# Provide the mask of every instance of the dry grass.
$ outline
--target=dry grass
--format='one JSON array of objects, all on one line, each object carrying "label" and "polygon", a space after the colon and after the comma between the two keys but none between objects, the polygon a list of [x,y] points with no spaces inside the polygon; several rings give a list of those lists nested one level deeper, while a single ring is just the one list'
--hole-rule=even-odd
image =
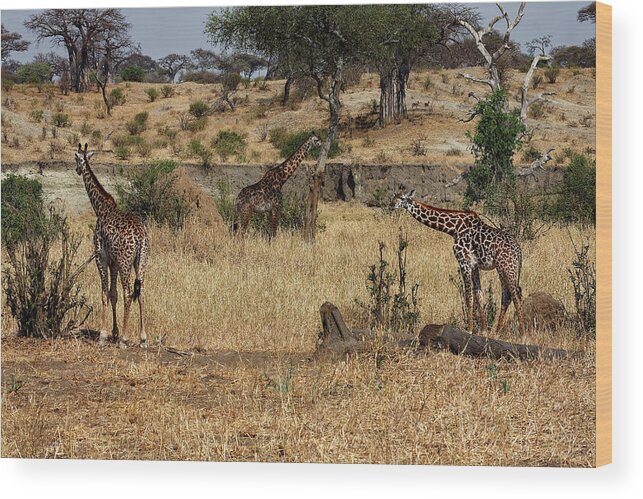
[{"label": "dry grass", "polygon": [[[567,330],[556,333],[533,333],[527,341],[584,352],[578,359],[552,362],[496,363],[497,377],[490,376],[488,360],[460,358],[447,353],[388,353],[381,362],[369,354],[339,362],[310,360],[319,327],[319,305],[329,299],[343,311],[348,322],[357,326],[361,317],[354,299],[367,300],[365,281],[368,264],[375,261],[378,239],[386,242],[392,253],[400,226],[409,236],[409,281],[420,283],[421,323],[461,320],[457,291],[447,277],[457,272],[448,237],[423,227],[404,214],[386,215],[357,204],[324,204],[320,220],[327,226],[314,247],[306,245],[296,236],[281,232],[272,244],[253,236],[241,244],[217,228],[194,224],[177,236],[162,229],[151,229],[152,253],[147,273],[148,338],[182,349],[202,352],[183,359],[153,348],[146,352],[108,347],[101,350],[87,340],[30,341],[15,339],[11,319],[3,313],[2,456],[90,458],[229,460],[590,466],[594,464],[594,344]],[[566,270],[574,257],[567,229],[553,229],[540,239],[523,245],[525,263],[522,284],[524,292],[545,291],[558,297],[571,309],[573,297]],[[91,267],[82,279],[96,311],[90,318],[90,327],[98,327],[99,298],[97,272]],[[571,234],[594,241],[593,231],[575,229]],[[498,297],[496,274],[484,273],[484,287],[491,279]],[[288,379],[292,372],[292,387],[279,391],[275,385]],[[227,356],[214,353],[226,350],[260,353]],[[88,236],[84,252],[91,251]],[[503,337],[517,339],[511,331]]]},{"label": "dry grass", "polygon": [[[176,85],[176,95],[150,102],[144,90],[153,87],[160,88],[163,84],[123,83],[115,85],[125,93],[126,103],[115,107],[111,117],[104,115],[99,93],[63,96],[57,93],[52,98],[34,87],[18,85],[7,94],[9,100],[3,99],[3,129],[8,136],[2,148],[2,162],[24,162],[26,150],[29,160],[66,160],[78,139],[104,149],[106,161],[118,164],[138,163],[151,158],[172,158],[185,162],[198,163],[186,154],[187,144],[195,138],[208,145],[221,129],[233,130],[245,136],[249,145],[242,161],[254,163],[276,162],[280,153],[267,141],[261,141],[257,129],[264,125],[269,128],[282,127],[295,130],[324,127],[327,120],[327,109],[319,99],[313,98],[284,108],[279,103],[279,95],[283,90],[283,81],[271,81],[263,91],[257,87],[241,88],[237,94],[241,101],[234,112],[214,113],[203,131],[192,132],[180,130],[181,116],[186,114],[190,103],[199,100],[212,104],[220,93],[220,85],[205,85],[186,83]],[[481,96],[486,89],[465,81],[459,75],[462,70],[433,70],[412,74],[407,94],[409,119],[382,129],[356,129],[359,117],[371,123],[376,117],[370,113],[371,101],[379,99],[378,80],[375,74],[365,74],[358,85],[347,89],[342,98],[345,113],[340,138],[350,147],[336,160],[352,162],[438,163],[454,165],[463,163],[464,159],[449,153],[455,149],[465,151],[469,143],[464,134],[474,125],[460,122],[472,105],[466,94],[473,90]],[[531,144],[541,150],[553,146],[560,150],[567,147],[580,151],[589,146],[595,146],[595,120],[586,118],[595,116],[595,81],[589,68],[574,75],[572,70],[562,69],[556,84],[545,85],[547,91],[556,92],[546,114],[529,122],[529,127],[540,127]],[[125,133],[125,124],[141,111],[149,112],[148,129],[140,135],[152,149],[142,148],[143,157],[136,146],[131,146],[131,157],[125,160],[117,159],[112,139]],[[57,129],[57,138],[52,138],[50,117],[60,110],[70,116],[72,127]],[[514,103],[524,74],[512,69],[508,78],[509,95]],[[416,156],[412,153],[412,141],[419,136],[426,137],[426,155]],[[566,121],[576,123],[584,119],[589,126],[572,127],[558,118],[564,112]],[[36,124],[30,114],[43,110],[43,121]],[[174,140],[158,132],[160,128],[176,132]],[[428,76],[434,84],[426,90],[423,83]],[[102,141],[91,137],[94,130],[100,132]],[[566,93],[571,84],[575,87],[575,94]],[[479,74],[481,68],[470,68],[469,72]],[[240,162],[239,158],[230,158],[229,162]],[[41,137],[45,125],[45,140]]]}]

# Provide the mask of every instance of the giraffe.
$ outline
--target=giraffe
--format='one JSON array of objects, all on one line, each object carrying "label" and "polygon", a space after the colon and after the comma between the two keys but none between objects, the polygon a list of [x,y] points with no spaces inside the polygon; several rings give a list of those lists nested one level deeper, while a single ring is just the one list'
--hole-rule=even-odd
[{"label": "giraffe", "polygon": [[[118,297],[117,278],[120,274],[124,300],[124,316],[122,328],[121,347],[126,346],[128,317],[132,300],[138,300],[139,310],[140,346],[147,347],[147,341],[144,324],[144,276],[149,247],[149,240],[143,222],[137,215],[120,211],[113,198],[102,186],[88,164],[94,153],[86,151],[89,144],[85,143],[83,150],[80,143],[75,154],[76,166],[76,173],[82,177],[90,202],[97,218],[94,234],[94,254],[101,281],[101,301],[102,305],[99,344],[103,345],[107,337],[106,325],[108,300],[112,303],[112,339],[117,342],[119,335],[116,313]],[[135,274],[133,292],[130,288],[130,273],[133,267]]]},{"label": "giraffe", "polygon": [[235,232],[241,235],[245,234],[253,212],[262,213],[269,213],[270,230],[269,235],[271,239],[275,236],[279,220],[282,196],[282,188],[285,183],[300,165],[307,152],[314,147],[320,146],[322,142],[317,136],[311,135],[293,154],[282,163],[268,170],[260,180],[254,184],[244,187],[237,196],[236,203],[236,222],[233,228]]},{"label": "giraffe", "polygon": [[496,325],[498,332],[503,329],[506,312],[512,300],[517,314],[520,334],[525,336],[525,329],[522,305],[522,293],[519,283],[522,259],[520,246],[514,237],[503,230],[489,226],[482,221],[477,213],[470,211],[460,211],[437,208],[414,199],[415,189],[407,194],[399,193],[394,197],[394,207],[407,210],[414,218],[430,228],[443,232],[453,237],[454,241],[453,251],[458,263],[464,286],[467,315],[467,326],[469,331],[473,331],[473,305],[479,310],[481,328],[484,333],[487,329],[487,318],[482,302],[482,294],[479,271],[497,269],[502,287],[501,309]]}]

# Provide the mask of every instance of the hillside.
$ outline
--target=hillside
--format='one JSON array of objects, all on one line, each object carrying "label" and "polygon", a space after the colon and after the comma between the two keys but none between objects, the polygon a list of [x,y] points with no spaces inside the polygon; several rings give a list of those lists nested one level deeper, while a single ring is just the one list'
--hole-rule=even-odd
[{"label": "hillside", "polygon": [[[125,165],[136,164],[155,158],[173,158],[185,163],[198,163],[197,159],[189,156],[187,145],[192,139],[200,139],[206,146],[221,129],[233,130],[245,136],[248,146],[243,156],[227,158],[227,163],[269,163],[279,161],[279,152],[267,139],[262,141],[260,129],[283,127],[295,131],[325,126],[327,111],[323,102],[310,91],[304,101],[293,97],[286,107],[279,105],[284,81],[271,81],[264,84],[253,82],[246,89],[242,85],[236,95],[239,103],[235,111],[215,112],[209,116],[207,126],[201,131],[180,130],[181,117],[187,113],[190,103],[199,100],[212,104],[220,94],[220,85],[188,83],[174,85],[176,95],[150,102],[145,91],[153,86],[160,91],[162,84],[120,83],[110,88],[121,88],[125,96],[125,103],[114,108],[112,117],[105,114],[101,96],[97,93],[60,95],[56,89],[17,85],[2,94],[2,163],[18,163],[29,161],[72,161],[72,149],[77,142],[89,142],[91,148],[102,150],[99,161]],[[473,129],[473,123],[462,122],[473,101],[468,95],[471,90],[483,96],[485,87],[465,80],[459,74],[464,70],[432,70],[412,74],[407,95],[409,118],[380,130],[374,126],[376,115],[373,111],[379,96],[377,74],[366,74],[342,95],[345,108],[340,138],[345,144],[344,151],[334,160],[349,163],[413,163],[462,165],[471,163],[465,131]],[[548,166],[564,165],[563,148],[593,154],[595,147],[595,79],[593,69],[563,69],[554,85],[544,82],[531,93],[556,92],[542,108],[542,115],[529,117],[529,126],[537,128],[530,145],[541,151],[555,146],[555,159]],[[127,134],[126,123],[143,110],[149,113],[147,130],[141,133],[142,144],[131,146],[127,160],[116,157],[114,140]],[[507,80],[511,101],[517,104],[523,73],[512,70]],[[69,126],[54,128],[51,117],[57,113],[67,114],[71,122]],[[519,152],[516,163],[527,163]],[[481,74],[481,68],[473,68],[470,73]],[[215,155],[214,164],[223,161]]]}]

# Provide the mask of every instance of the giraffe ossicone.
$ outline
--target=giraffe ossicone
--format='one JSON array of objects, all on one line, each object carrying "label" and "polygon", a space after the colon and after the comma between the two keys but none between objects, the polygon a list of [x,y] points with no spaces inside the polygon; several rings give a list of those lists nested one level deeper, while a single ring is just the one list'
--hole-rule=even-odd
[{"label": "giraffe ossicone", "polygon": [[[82,149],[80,142],[75,157],[77,174],[82,177],[91,205],[97,217],[93,240],[95,259],[101,281],[101,325],[99,341],[102,345],[107,338],[106,326],[108,300],[112,306],[112,337],[116,342],[119,338],[116,311],[118,298],[117,279],[119,275],[123,289],[124,309],[121,344],[126,346],[128,320],[132,300],[137,300],[139,304],[140,345],[144,348],[147,344],[144,319],[144,296],[145,270],[149,249],[149,239],[143,222],[137,215],[120,211],[113,198],[98,181],[89,164],[93,153],[87,151],[88,143]],[[132,292],[130,277],[132,268],[136,274]]]},{"label": "giraffe ossicone", "polygon": [[521,335],[526,335],[522,306],[522,292],[519,284],[522,261],[521,249],[515,237],[503,230],[485,224],[476,212],[437,208],[414,199],[415,189],[406,194],[400,193],[394,197],[394,208],[407,210],[414,218],[428,227],[448,234],[454,238],[453,249],[463,281],[467,313],[467,329],[472,332],[474,323],[474,306],[478,310],[482,332],[486,331],[488,327],[486,313],[482,305],[483,295],[480,283],[480,270],[497,270],[502,288],[501,309],[495,327],[499,332],[503,329],[506,312],[512,301],[518,318],[518,324]]}]

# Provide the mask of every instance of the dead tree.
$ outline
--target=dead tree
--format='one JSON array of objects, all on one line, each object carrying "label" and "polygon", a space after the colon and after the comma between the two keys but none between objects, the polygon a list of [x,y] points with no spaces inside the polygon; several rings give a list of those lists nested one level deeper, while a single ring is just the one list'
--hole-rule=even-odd
[{"label": "dead tree", "polygon": [[[498,3],[496,4],[501,13],[490,21],[487,27],[478,29],[466,20],[461,18],[457,18],[456,22],[466,28],[475,40],[476,46],[486,61],[487,78],[479,78],[467,73],[462,73],[463,77],[469,80],[488,85],[493,91],[502,89],[500,75],[498,70],[497,63],[507,49],[511,48],[509,44],[511,33],[521,20],[524,14],[525,2],[521,2],[516,16],[512,21],[502,6]],[[506,29],[502,39],[502,44],[498,49],[491,53],[485,44],[483,38],[494,31],[495,24],[504,19],[506,23]]]},{"label": "dead tree", "polygon": [[543,55],[537,55],[533,59],[529,69],[524,79],[521,91],[521,104],[520,119],[524,125],[526,121],[528,108],[533,104],[541,100],[545,100],[546,96],[555,95],[555,92],[543,92],[536,96],[530,99],[528,95],[529,86],[535,71],[540,61],[547,61],[551,60],[551,56]]},{"label": "dead tree", "polygon": [[544,171],[544,165],[552,159],[551,153],[555,148],[550,148],[537,159],[531,163],[528,167],[524,168],[515,168],[515,175],[519,177],[535,176],[535,171],[539,169]]}]

